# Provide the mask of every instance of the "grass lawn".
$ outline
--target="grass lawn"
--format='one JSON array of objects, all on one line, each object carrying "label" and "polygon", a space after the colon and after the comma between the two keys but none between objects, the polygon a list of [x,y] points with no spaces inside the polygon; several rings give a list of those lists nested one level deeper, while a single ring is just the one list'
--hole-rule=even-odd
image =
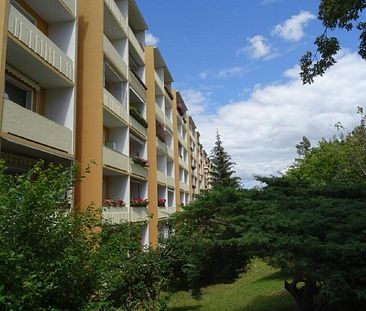
[{"label": "grass lawn", "polygon": [[189,293],[185,292],[179,292],[173,295],[168,306],[170,311],[184,311],[197,310],[204,311],[204,310],[217,311],[298,311],[292,299],[283,288],[283,282],[280,278],[279,272],[269,267],[263,262],[256,260],[252,264],[247,273],[243,273],[235,283],[231,284],[222,284],[208,287],[204,289],[202,299],[198,301],[192,299]]}]

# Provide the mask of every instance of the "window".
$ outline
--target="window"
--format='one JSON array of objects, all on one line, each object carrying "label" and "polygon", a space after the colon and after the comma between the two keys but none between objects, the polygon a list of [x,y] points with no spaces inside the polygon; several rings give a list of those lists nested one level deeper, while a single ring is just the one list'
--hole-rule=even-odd
[{"label": "window", "polygon": [[23,107],[31,110],[32,108],[33,94],[33,90],[27,86],[20,82],[14,79],[7,76],[6,75],[5,88],[5,98]]}]

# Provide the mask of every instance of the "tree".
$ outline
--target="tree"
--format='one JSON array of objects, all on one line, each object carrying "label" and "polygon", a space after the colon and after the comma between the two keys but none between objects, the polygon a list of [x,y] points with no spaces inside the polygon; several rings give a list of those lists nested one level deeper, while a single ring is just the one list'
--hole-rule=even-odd
[{"label": "tree", "polygon": [[127,224],[112,225],[99,218],[94,206],[83,213],[75,213],[70,209],[69,192],[82,175],[77,165],[70,168],[39,162],[26,173],[17,175],[8,175],[3,164],[0,160],[0,310],[89,310],[165,310],[165,300],[160,292],[169,274],[168,266],[162,258],[160,250],[144,249],[140,243],[141,224]]},{"label": "tree", "polygon": [[[315,185],[346,184],[364,184],[366,181],[366,132],[365,119],[362,108],[359,108],[359,113],[361,116],[360,124],[355,127],[350,133],[341,135],[327,140],[323,139],[318,142],[318,146],[311,148],[310,144],[306,138],[304,137],[302,142],[297,145],[298,153],[301,157],[296,159],[294,164],[289,169],[286,173],[287,176],[303,180]],[[337,127],[343,128],[338,123]]]},{"label": "tree", "polygon": [[191,290],[194,297],[199,298],[201,294],[201,288],[211,284],[232,282],[236,279],[239,273],[244,271],[249,259],[246,249],[237,241],[240,237],[240,228],[227,225],[231,216],[238,214],[239,193],[233,188],[227,187],[225,188],[216,188],[201,195],[194,201],[185,207],[183,211],[170,218],[169,223],[174,233],[161,242],[165,252],[166,261],[170,263],[173,277],[170,281],[168,288],[172,290]]},{"label": "tree", "polygon": [[92,260],[92,267],[97,273],[97,290],[89,305],[89,310],[143,310],[160,311],[165,310],[167,299],[162,296],[161,292],[167,282],[170,272],[168,262],[163,259],[160,249],[156,250],[141,246],[141,224],[132,223],[128,223],[120,225],[113,225],[108,223],[104,223],[98,239],[99,248],[94,254]]},{"label": "tree", "polygon": [[90,256],[94,247],[93,235],[88,233],[94,224],[93,219],[88,213],[77,215],[69,211],[69,200],[66,194],[72,187],[79,174],[77,167],[66,169],[60,166],[51,165],[47,168],[43,162],[39,162],[25,174],[13,176],[6,174],[4,165],[0,160],[0,310],[80,310],[87,302],[95,287],[95,281],[96,275],[90,267]]},{"label": "tree", "polygon": [[231,157],[224,149],[219,133],[217,131],[215,145],[211,152],[210,161],[211,165],[210,172],[209,183],[212,188],[223,187],[231,187],[238,188],[240,185],[240,177],[234,177],[235,171],[232,169],[235,163],[231,161]]},{"label": "tree", "polygon": [[366,195],[365,187],[351,186],[340,186],[326,187],[312,186],[303,182],[285,177],[261,179],[267,184],[264,189],[246,193],[247,200],[246,207],[246,217],[242,224],[243,228],[243,240],[249,249],[272,265],[281,268],[286,274],[288,278],[285,282],[285,289],[292,295],[302,311],[324,310],[327,306],[334,310],[363,310],[366,300],[366,242],[362,232],[366,229],[366,225],[361,219],[366,216],[366,206],[364,202]]},{"label": "tree", "polygon": [[340,49],[339,40],[335,37],[328,36],[328,32],[338,29],[343,29],[350,31],[356,28],[360,33],[359,40],[360,41],[358,54],[364,59],[366,59],[366,23],[361,20],[361,15],[366,6],[366,0],[320,0],[318,19],[322,21],[324,28],[324,33],[317,37],[314,43],[317,47],[317,50],[315,54],[308,51],[300,60],[301,71],[300,75],[304,84],[309,83],[309,84],[313,83],[316,76],[322,76],[328,68],[332,66],[336,63],[335,56]]}]

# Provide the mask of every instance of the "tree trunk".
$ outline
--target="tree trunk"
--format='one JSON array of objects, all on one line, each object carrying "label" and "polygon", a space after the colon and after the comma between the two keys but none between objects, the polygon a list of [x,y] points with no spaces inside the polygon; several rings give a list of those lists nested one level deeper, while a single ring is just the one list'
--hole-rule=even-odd
[{"label": "tree trunk", "polygon": [[[297,277],[290,283],[285,281],[284,287],[291,295],[297,303],[301,311],[319,311],[323,309],[324,305],[317,305],[314,300],[314,299],[318,292],[315,282],[310,280],[305,279]],[[297,288],[297,284],[302,282],[305,284],[301,288]]]}]

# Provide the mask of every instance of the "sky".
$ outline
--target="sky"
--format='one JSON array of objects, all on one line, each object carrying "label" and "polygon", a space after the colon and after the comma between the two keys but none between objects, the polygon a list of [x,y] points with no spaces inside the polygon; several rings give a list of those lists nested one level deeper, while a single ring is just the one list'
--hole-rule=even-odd
[{"label": "sky", "polygon": [[357,106],[365,106],[366,92],[366,62],[357,55],[357,32],[337,31],[333,33],[339,37],[342,49],[337,57],[337,64],[322,77],[316,79],[314,84],[304,86],[299,79],[298,61],[306,51],[316,51],[313,43],[317,35],[323,32],[322,24],[317,18],[319,1],[310,0],[136,0],[149,27],[146,42],[159,47],[175,81],[173,87],[180,90],[201,134],[201,141],[209,154],[214,143],[216,130],[221,134],[224,147],[236,163],[235,170],[247,188],[257,184],[253,175],[275,175],[286,170],[293,162],[296,156],[296,144],[306,135],[315,146],[321,138],[329,138],[338,134],[333,124],[341,122],[348,131],[358,122]]}]

